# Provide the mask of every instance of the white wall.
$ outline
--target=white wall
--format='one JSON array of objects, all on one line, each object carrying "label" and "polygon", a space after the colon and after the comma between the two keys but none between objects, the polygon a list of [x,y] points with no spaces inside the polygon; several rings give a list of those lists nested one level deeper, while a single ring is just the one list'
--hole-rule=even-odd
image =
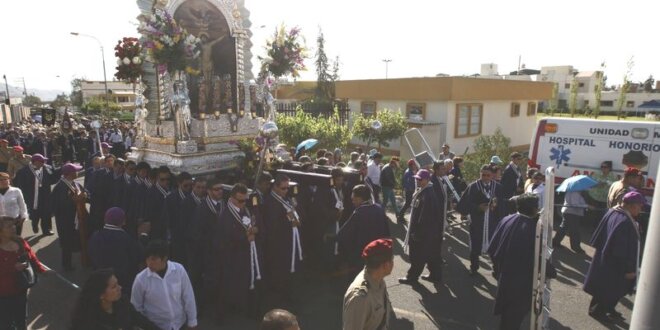
[{"label": "white wall", "polygon": [[[536,123],[536,116],[527,116],[527,106],[528,102],[536,102],[538,111],[538,101],[532,100],[517,100],[515,101],[474,101],[448,102],[449,111],[448,111],[446,139],[452,151],[458,155],[462,155],[467,147],[472,148],[474,140],[479,136],[459,138],[455,138],[456,105],[460,103],[479,103],[483,104],[482,130],[481,135],[492,135],[498,127],[502,130],[503,134],[511,139],[511,147],[529,145]],[[510,117],[512,102],[517,102],[521,105],[519,117]]]}]

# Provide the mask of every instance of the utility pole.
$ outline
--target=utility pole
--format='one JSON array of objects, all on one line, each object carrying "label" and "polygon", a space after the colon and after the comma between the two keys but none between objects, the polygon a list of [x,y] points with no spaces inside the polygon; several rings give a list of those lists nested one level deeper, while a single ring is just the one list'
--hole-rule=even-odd
[{"label": "utility pole", "polygon": [[79,36],[91,38],[97,41],[100,47],[102,57],[103,71],[104,80],[105,94],[106,111],[109,110],[108,91],[107,79],[106,74],[106,67],[104,55],[104,49],[102,44],[100,40],[94,36],[80,33],[76,32],[70,32],[71,35],[75,36]]},{"label": "utility pole", "polygon": [[[7,79],[6,75],[3,74],[3,78],[5,82],[6,92],[6,99],[5,103],[11,110],[11,103],[8,85]],[[3,109],[2,114],[3,125],[6,126],[7,124],[6,112]]]},{"label": "utility pole", "polygon": [[385,59],[381,60],[385,63],[385,79],[388,79],[388,69],[389,63],[393,60],[389,59]]}]

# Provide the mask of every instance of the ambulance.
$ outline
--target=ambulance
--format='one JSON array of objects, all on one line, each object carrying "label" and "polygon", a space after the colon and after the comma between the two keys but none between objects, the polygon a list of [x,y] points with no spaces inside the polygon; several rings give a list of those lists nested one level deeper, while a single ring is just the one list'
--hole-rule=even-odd
[{"label": "ambulance", "polygon": [[539,121],[530,145],[529,166],[544,169],[552,165],[556,170],[556,177],[558,182],[568,177],[582,174],[589,175],[600,170],[600,166],[603,161],[612,161],[614,173],[621,177],[626,167],[634,167],[640,169],[644,175],[644,185],[641,192],[649,198],[653,193],[660,156],[660,122],[642,121],[622,121],[562,118],[548,117]]}]

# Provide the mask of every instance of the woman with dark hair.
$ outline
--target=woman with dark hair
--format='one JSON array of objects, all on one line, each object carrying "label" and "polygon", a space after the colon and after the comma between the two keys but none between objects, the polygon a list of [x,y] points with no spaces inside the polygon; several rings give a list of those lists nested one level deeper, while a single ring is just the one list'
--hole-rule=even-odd
[{"label": "woman with dark hair", "polygon": [[86,330],[90,329],[109,330],[132,329],[136,327],[146,330],[158,330],[158,327],[141,314],[137,312],[130,302],[122,297],[121,288],[115,275],[111,269],[103,269],[93,272],[85,283],[76,304],[72,319],[71,330]]},{"label": "woman with dark hair", "polygon": [[28,261],[35,272],[43,273],[45,270],[38,260],[27,242],[16,235],[16,231],[15,226],[16,220],[8,217],[0,217],[0,329],[15,329],[22,330],[26,329],[27,305],[27,293],[28,289],[21,283],[19,276],[22,271],[28,267]]}]

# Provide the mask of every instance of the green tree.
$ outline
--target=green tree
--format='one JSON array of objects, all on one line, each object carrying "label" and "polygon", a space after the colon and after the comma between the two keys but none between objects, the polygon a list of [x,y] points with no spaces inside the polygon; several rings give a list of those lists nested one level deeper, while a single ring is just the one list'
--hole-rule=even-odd
[{"label": "green tree", "polygon": [[653,77],[653,75],[650,75],[648,79],[644,81],[643,86],[644,91],[648,93],[653,92],[655,83],[655,81]]},{"label": "green tree", "polygon": [[83,106],[82,87],[82,83],[84,79],[78,78],[76,78],[71,81],[72,92],[71,92],[69,97],[71,102],[71,105],[75,107],[80,108]]},{"label": "green tree", "polygon": [[626,116],[622,112],[624,103],[626,102],[626,96],[631,83],[629,79],[632,73],[632,70],[634,66],[634,59],[632,56],[627,63],[627,69],[625,73],[624,72],[623,83],[621,87],[620,87],[618,100],[617,101],[617,119],[620,119]]},{"label": "green tree", "polygon": [[64,93],[57,95],[54,101],[50,102],[50,106],[56,109],[61,108],[65,108],[69,106],[71,104],[68,96]]},{"label": "green tree", "polygon": [[331,91],[333,83],[331,79],[330,67],[327,56],[325,52],[325,42],[322,30],[319,27],[319,33],[317,39],[316,61],[315,59],[317,77],[317,81],[314,98],[318,102],[331,102],[333,98]]},{"label": "green tree", "polygon": [[279,139],[281,143],[294,147],[304,140],[311,138],[317,139],[319,143],[315,148],[324,148],[329,149],[338,147],[342,148],[346,146],[352,137],[352,133],[348,126],[341,124],[338,110],[336,108],[332,115],[327,117],[321,116],[316,117],[303,111],[299,106],[294,116],[288,116],[279,112],[276,117],[276,123],[279,129]]},{"label": "green tree", "polygon": [[596,72],[597,76],[596,86],[594,91],[595,95],[595,103],[593,113],[594,117],[597,119],[600,114],[600,106],[603,87],[605,83],[604,69],[605,69],[605,62],[601,63],[601,70]]},{"label": "green tree", "polygon": [[[367,147],[370,147],[373,142],[377,143],[379,149],[382,147],[389,147],[389,141],[396,139],[401,137],[408,127],[405,117],[401,113],[400,111],[393,111],[385,109],[383,110],[377,111],[375,115],[370,117],[358,116],[353,125],[353,135],[359,138],[367,143]],[[374,130],[372,125],[375,120],[378,120],[381,124],[381,128],[378,130]]]},{"label": "green tree", "polygon": [[42,100],[37,96],[33,95],[29,95],[24,97],[22,103],[27,106],[31,107],[40,105],[42,102]]},{"label": "green tree", "polygon": [[569,109],[571,117],[574,117],[576,113],[577,109],[577,102],[578,86],[578,82],[576,76],[574,76],[571,83],[570,88]]},{"label": "green tree", "polygon": [[553,87],[551,99],[549,101],[549,108],[547,112],[545,113],[549,113],[550,116],[554,116],[558,106],[557,98],[558,96],[558,83],[553,83]]},{"label": "green tree", "polygon": [[104,114],[113,116],[115,114],[111,113],[104,113],[104,110],[107,110],[111,112],[116,112],[121,110],[121,106],[115,102],[111,101],[108,102],[108,108],[106,108],[106,101],[99,97],[94,97],[87,102],[81,107],[81,111],[86,114],[91,115],[100,115]]},{"label": "green tree", "polygon": [[496,155],[503,159],[507,158],[511,152],[510,145],[511,139],[505,136],[499,126],[495,131],[493,135],[482,135],[475,139],[472,147],[473,153],[466,155],[463,169],[463,173],[467,181],[471,181],[476,180],[479,176],[481,165],[488,164],[492,156]]}]

